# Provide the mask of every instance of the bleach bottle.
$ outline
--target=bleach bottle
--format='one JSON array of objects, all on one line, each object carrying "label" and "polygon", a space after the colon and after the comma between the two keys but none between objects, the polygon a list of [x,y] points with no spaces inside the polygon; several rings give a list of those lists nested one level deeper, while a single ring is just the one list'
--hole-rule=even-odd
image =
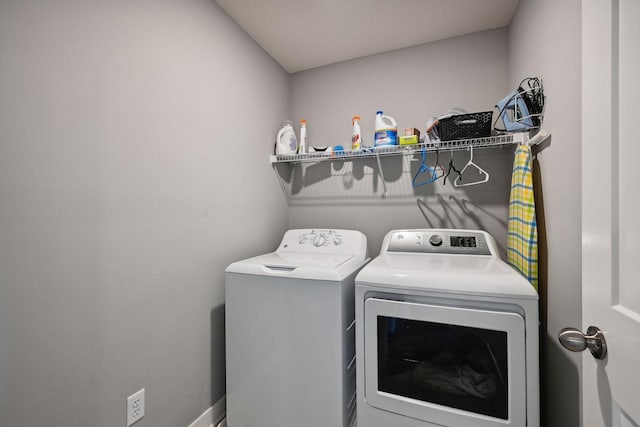
[{"label": "bleach bottle", "polygon": [[375,147],[398,145],[397,127],[397,123],[392,117],[384,115],[382,111],[377,111],[375,121],[375,136],[374,143]]}]

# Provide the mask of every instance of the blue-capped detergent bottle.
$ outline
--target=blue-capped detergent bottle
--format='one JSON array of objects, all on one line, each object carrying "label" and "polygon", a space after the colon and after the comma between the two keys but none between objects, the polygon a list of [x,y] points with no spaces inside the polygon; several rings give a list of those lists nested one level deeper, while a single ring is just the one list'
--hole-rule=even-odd
[{"label": "blue-capped detergent bottle", "polygon": [[296,154],[298,149],[298,145],[297,140],[293,126],[292,121],[285,121],[283,127],[279,131],[276,137],[276,154],[283,155],[287,155]]},{"label": "blue-capped detergent bottle", "polygon": [[391,117],[383,114],[383,111],[377,111],[375,121],[375,134],[374,143],[375,147],[398,145],[397,124],[395,120]]}]

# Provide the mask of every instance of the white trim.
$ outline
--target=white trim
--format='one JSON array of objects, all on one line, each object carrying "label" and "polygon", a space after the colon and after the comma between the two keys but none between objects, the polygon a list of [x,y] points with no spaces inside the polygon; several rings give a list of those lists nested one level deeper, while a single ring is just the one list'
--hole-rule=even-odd
[{"label": "white trim", "polygon": [[210,407],[194,421],[187,427],[211,427],[213,424],[213,407]]},{"label": "white trim", "polygon": [[214,427],[214,425],[217,427],[225,427],[226,425],[225,419],[226,411],[226,398],[222,396],[222,398],[200,415],[196,420],[191,423],[188,427]]}]

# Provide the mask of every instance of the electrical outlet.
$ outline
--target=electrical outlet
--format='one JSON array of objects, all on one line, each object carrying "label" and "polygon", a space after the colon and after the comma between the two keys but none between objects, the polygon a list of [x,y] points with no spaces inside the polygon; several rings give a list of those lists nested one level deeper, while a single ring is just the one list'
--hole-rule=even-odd
[{"label": "electrical outlet", "polygon": [[144,417],[145,413],[145,390],[144,388],[133,394],[127,398],[127,427],[132,425]]}]

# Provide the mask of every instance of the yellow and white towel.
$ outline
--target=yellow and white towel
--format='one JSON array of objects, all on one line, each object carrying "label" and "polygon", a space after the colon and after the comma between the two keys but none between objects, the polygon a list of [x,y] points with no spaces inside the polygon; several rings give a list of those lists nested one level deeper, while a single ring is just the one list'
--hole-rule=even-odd
[{"label": "yellow and white towel", "polygon": [[533,286],[537,291],[538,287],[538,249],[537,226],[533,188],[532,167],[532,156],[531,149],[527,144],[522,144],[516,149],[512,178],[509,208],[508,235],[508,263],[523,275]]}]

